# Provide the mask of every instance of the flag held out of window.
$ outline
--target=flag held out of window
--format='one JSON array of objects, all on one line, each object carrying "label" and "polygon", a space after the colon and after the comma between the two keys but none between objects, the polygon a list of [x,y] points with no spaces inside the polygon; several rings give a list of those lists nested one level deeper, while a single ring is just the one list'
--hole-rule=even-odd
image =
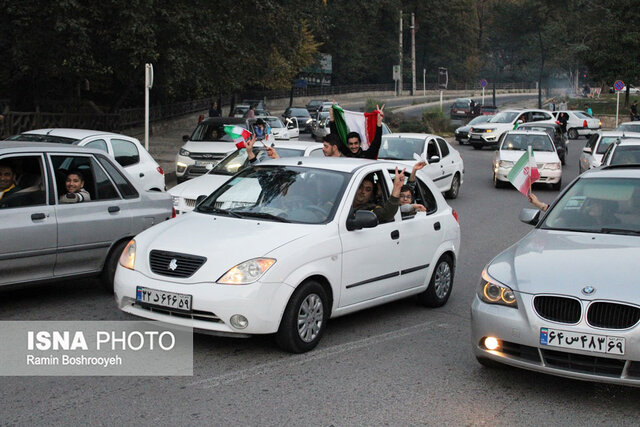
[{"label": "flag held out of window", "polygon": [[526,196],[529,194],[532,183],[538,180],[540,176],[531,146],[528,146],[526,152],[521,156],[507,176],[507,178],[516,189]]}]

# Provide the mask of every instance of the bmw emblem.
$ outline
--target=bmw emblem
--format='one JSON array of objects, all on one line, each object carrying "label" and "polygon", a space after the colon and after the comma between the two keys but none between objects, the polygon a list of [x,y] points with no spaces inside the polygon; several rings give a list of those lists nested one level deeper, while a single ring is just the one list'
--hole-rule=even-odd
[{"label": "bmw emblem", "polygon": [[582,293],[586,295],[590,295],[594,293],[597,290],[593,287],[591,286],[587,286],[582,289]]},{"label": "bmw emblem", "polygon": [[[177,263],[177,259],[173,258],[170,262],[168,268],[169,269],[172,271],[174,271],[176,270],[178,266]],[[583,291],[584,293],[584,290]]]}]

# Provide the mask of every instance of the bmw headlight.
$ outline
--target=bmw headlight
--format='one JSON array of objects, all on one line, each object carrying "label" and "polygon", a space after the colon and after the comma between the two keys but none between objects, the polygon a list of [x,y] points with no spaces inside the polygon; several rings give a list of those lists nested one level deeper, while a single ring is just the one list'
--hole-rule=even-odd
[{"label": "bmw headlight", "polygon": [[561,167],[561,163],[547,163],[544,165],[544,169],[553,170],[559,170]]},{"label": "bmw headlight", "polygon": [[512,168],[514,163],[513,162],[513,161],[500,160],[499,163],[499,167],[506,168]]},{"label": "bmw headlight", "polygon": [[239,285],[249,284],[259,280],[262,276],[276,261],[275,259],[267,258],[255,258],[236,265],[226,272],[216,283],[222,284]]},{"label": "bmw headlight", "polygon": [[500,283],[496,280],[490,277],[486,270],[483,270],[481,282],[477,294],[484,303],[504,305],[510,307],[517,308],[517,302],[513,290],[507,286]]},{"label": "bmw headlight", "polygon": [[134,270],[135,263],[136,249],[136,245],[135,240],[131,240],[126,246],[123,251],[119,259],[120,265],[130,270]]},{"label": "bmw headlight", "polygon": [[190,153],[189,151],[182,148],[179,151],[179,155],[188,157],[189,155],[190,157]]}]

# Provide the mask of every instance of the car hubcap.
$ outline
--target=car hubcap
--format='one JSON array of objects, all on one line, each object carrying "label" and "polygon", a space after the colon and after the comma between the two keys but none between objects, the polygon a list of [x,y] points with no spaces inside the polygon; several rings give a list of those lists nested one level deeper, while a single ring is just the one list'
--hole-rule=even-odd
[{"label": "car hubcap", "polygon": [[458,191],[459,187],[459,178],[455,175],[453,181],[452,186],[452,190],[451,192],[453,197],[457,196]]},{"label": "car hubcap", "polygon": [[318,295],[314,294],[310,294],[305,298],[300,307],[298,315],[298,333],[301,339],[306,342],[311,342],[317,337],[321,329],[323,321],[323,306],[322,301]]},{"label": "car hubcap", "polygon": [[449,291],[451,283],[451,272],[448,262],[441,262],[437,267],[435,274],[434,288],[436,296],[441,299],[445,297]]}]

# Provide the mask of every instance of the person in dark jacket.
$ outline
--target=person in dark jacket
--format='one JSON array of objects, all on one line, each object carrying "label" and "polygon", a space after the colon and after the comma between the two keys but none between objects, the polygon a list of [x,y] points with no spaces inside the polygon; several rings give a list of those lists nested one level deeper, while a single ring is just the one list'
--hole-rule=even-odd
[{"label": "person in dark jacket", "polygon": [[[349,132],[347,135],[347,147],[343,144],[338,144],[338,148],[344,157],[351,157],[373,159],[377,159],[381,144],[382,128],[382,123],[384,115],[383,111],[384,105],[381,108],[377,107],[378,116],[377,117],[377,122],[376,133],[367,150],[363,150],[361,146],[362,141],[360,135],[356,132]],[[330,108],[330,134],[339,135],[334,121],[333,112],[333,108]]]}]

